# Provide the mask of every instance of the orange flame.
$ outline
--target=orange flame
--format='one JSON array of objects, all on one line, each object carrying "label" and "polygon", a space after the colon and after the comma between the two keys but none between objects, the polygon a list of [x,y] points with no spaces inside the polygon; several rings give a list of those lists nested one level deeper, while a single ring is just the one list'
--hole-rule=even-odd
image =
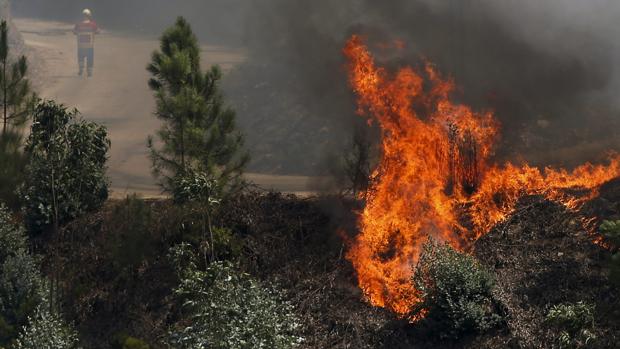
[{"label": "orange flame", "polygon": [[[443,80],[433,65],[426,63],[421,74],[408,66],[391,75],[383,68],[377,67],[371,54],[361,38],[353,35],[343,51],[348,60],[350,82],[358,97],[359,115],[372,115],[382,130],[382,160],[372,176],[372,186],[366,195],[367,203],[359,218],[360,232],[346,254],[356,270],[359,285],[369,302],[374,305],[387,308],[401,315],[407,314],[419,297],[411,282],[412,268],[417,262],[423,244],[430,235],[463,251],[513,211],[519,198],[524,195],[538,194],[559,202],[576,211],[584,201],[596,196],[600,185],[620,175],[620,157],[614,156],[608,166],[586,164],[570,172],[548,168],[541,170],[526,165],[521,167],[509,163],[501,167],[490,164],[494,144],[498,136],[499,125],[491,112],[477,113],[467,106],[453,103],[448,97],[455,87],[452,80]],[[580,191],[583,195],[569,195],[567,189]],[[469,217],[469,224],[463,224],[463,215]]]}]

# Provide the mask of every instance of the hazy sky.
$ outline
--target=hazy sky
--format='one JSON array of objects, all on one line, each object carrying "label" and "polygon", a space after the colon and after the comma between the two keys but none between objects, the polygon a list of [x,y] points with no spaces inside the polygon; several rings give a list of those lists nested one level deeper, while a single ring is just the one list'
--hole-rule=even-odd
[{"label": "hazy sky", "polygon": [[[397,57],[382,57],[381,63],[393,68],[407,64],[415,64],[425,57],[435,62],[443,72],[454,77],[461,89],[458,98],[478,108],[492,108],[508,132],[503,133],[510,144],[518,144],[524,130],[540,119],[551,119],[553,127],[540,137],[547,139],[567,137],[590,127],[589,134],[607,138],[618,124],[620,83],[618,64],[620,60],[620,1],[615,0],[222,0],[18,0],[13,2],[16,14],[72,21],[79,18],[82,8],[91,7],[101,27],[156,36],[179,15],[187,16],[200,39],[208,43],[247,47],[249,58],[243,72],[235,76],[233,98],[244,103],[246,108],[239,108],[241,120],[258,120],[257,125],[269,125],[277,120],[289,120],[290,112],[304,115],[293,140],[281,139],[283,133],[255,132],[253,142],[272,142],[270,148],[277,152],[288,148],[287,142],[302,142],[319,156],[324,151],[314,144],[329,144],[328,139],[343,139],[355,117],[353,101],[343,68],[342,45],[352,33],[366,34],[372,43],[401,39],[407,44],[406,50]],[[312,135],[320,125],[325,125],[330,132]],[[583,141],[566,138],[566,143]],[[292,157],[292,161],[302,162],[307,160]]]},{"label": "hazy sky", "polygon": [[241,40],[245,12],[252,0],[18,0],[13,2],[13,10],[17,15],[69,21],[80,19],[82,9],[89,8],[93,11],[96,19],[102,27],[131,31],[139,33],[158,34],[171,24],[177,16],[182,15],[188,18],[203,39],[218,42],[238,45]]}]

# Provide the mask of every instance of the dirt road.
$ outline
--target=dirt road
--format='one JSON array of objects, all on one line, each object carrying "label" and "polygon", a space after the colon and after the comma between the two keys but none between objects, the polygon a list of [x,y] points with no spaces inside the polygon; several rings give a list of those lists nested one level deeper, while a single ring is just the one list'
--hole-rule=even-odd
[{"label": "dirt road", "polygon": [[[148,135],[154,134],[160,123],[153,115],[155,106],[152,94],[147,85],[148,75],[145,69],[152,53],[158,46],[158,39],[124,35],[105,31],[97,37],[94,77],[90,79],[82,78],[77,75],[76,43],[71,24],[18,18],[14,20],[22,34],[34,65],[35,86],[42,97],[49,98],[78,109],[84,118],[104,124],[108,129],[112,144],[108,174],[112,183],[113,195],[117,197],[136,192],[146,196],[158,195],[160,191],[150,173],[150,163],[147,157],[146,140]],[[255,174],[247,174],[249,180],[264,188],[289,192],[306,193],[310,179],[302,176],[278,176]],[[211,46],[207,44],[202,46],[203,65],[219,64],[225,72],[246,59],[243,50],[224,47]]]}]

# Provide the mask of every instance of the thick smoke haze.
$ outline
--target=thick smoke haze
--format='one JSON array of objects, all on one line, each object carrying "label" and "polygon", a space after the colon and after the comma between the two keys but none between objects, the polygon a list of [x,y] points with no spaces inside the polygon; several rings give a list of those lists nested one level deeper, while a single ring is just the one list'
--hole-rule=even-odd
[{"label": "thick smoke haze", "polygon": [[[341,49],[352,33],[361,34],[367,38],[380,63],[394,69],[404,65],[420,65],[422,57],[436,64],[445,75],[453,77],[459,87],[454,97],[479,109],[493,109],[502,124],[502,142],[498,156],[511,158],[520,153],[539,163],[571,164],[566,158],[540,155],[584,143],[601,142],[604,149],[616,137],[619,124],[618,107],[620,47],[616,39],[620,34],[620,2],[611,0],[389,0],[210,0],[109,0],[105,1],[45,0],[20,0],[12,6],[18,15],[73,20],[83,7],[92,7],[101,26],[157,35],[179,15],[187,16],[202,40],[215,44],[247,47],[248,60],[226,77],[227,94],[238,111],[241,126],[246,130],[249,145],[254,151],[253,169],[286,173],[320,173],[327,153],[341,151],[360,117],[355,115],[354,97],[348,86]],[[395,40],[402,40],[406,47],[400,51],[384,47]],[[591,155],[573,152],[576,163]]]},{"label": "thick smoke haze", "polygon": [[[445,75],[453,77],[459,87],[455,98],[481,109],[493,109],[503,125],[503,142],[499,154],[513,159],[516,154],[537,154],[540,163],[551,161],[566,165],[584,160],[575,152],[572,159],[543,155],[556,149],[614,137],[618,126],[618,114],[616,110],[618,46],[615,39],[618,33],[617,23],[620,18],[620,3],[609,1],[509,1],[475,0],[432,1],[428,0],[402,1],[345,0],[341,1],[304,1],[274,0],[254,2],[253,16],[248,23],[253,57],[252,62],[264,62],[262,78],[282,91],[286,91],[312,112],[310,117],[324,118],[334,134],[348,129],[336,126],[355,118],[347,90],[342,58],[337,55],[347,38],[354,32],[366,36],[380,62],[395,69],[404,65],[420,63],[422,57],[435,63]],[[403,41],[407,47],[401,52],[386,50],[383,46],[397,39]],[[342,139],[342,134],[327,139]]]}]

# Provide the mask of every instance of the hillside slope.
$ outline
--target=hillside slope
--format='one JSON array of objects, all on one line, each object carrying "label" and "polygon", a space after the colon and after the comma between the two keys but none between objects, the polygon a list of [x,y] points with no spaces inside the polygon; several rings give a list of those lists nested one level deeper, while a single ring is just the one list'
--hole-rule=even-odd
[{"label": "hillside slope", "polygon": [[[525,347],[551,347],[556,334],[543,322],[551,306],[566,303],[576,303],[581,301],[595,305],[595,334],[598,338],[594,345],[603,348],[613,348],[620,339],[620,293],[609,284],[608,277],[608,262],[610,252],[593,243],[593,237],[584,231],[579,216],[567,211],[563,206],[535,197],[522,199],[519,209],[508,220],[500,224],[478,241],[475,247],[475,256],[485,265],[495,272],[497,279],[496,295],[505,309],[509,333],[503,338],[505,344],[516,343]],[[600,203],[604,198],[595,200]]]}]

